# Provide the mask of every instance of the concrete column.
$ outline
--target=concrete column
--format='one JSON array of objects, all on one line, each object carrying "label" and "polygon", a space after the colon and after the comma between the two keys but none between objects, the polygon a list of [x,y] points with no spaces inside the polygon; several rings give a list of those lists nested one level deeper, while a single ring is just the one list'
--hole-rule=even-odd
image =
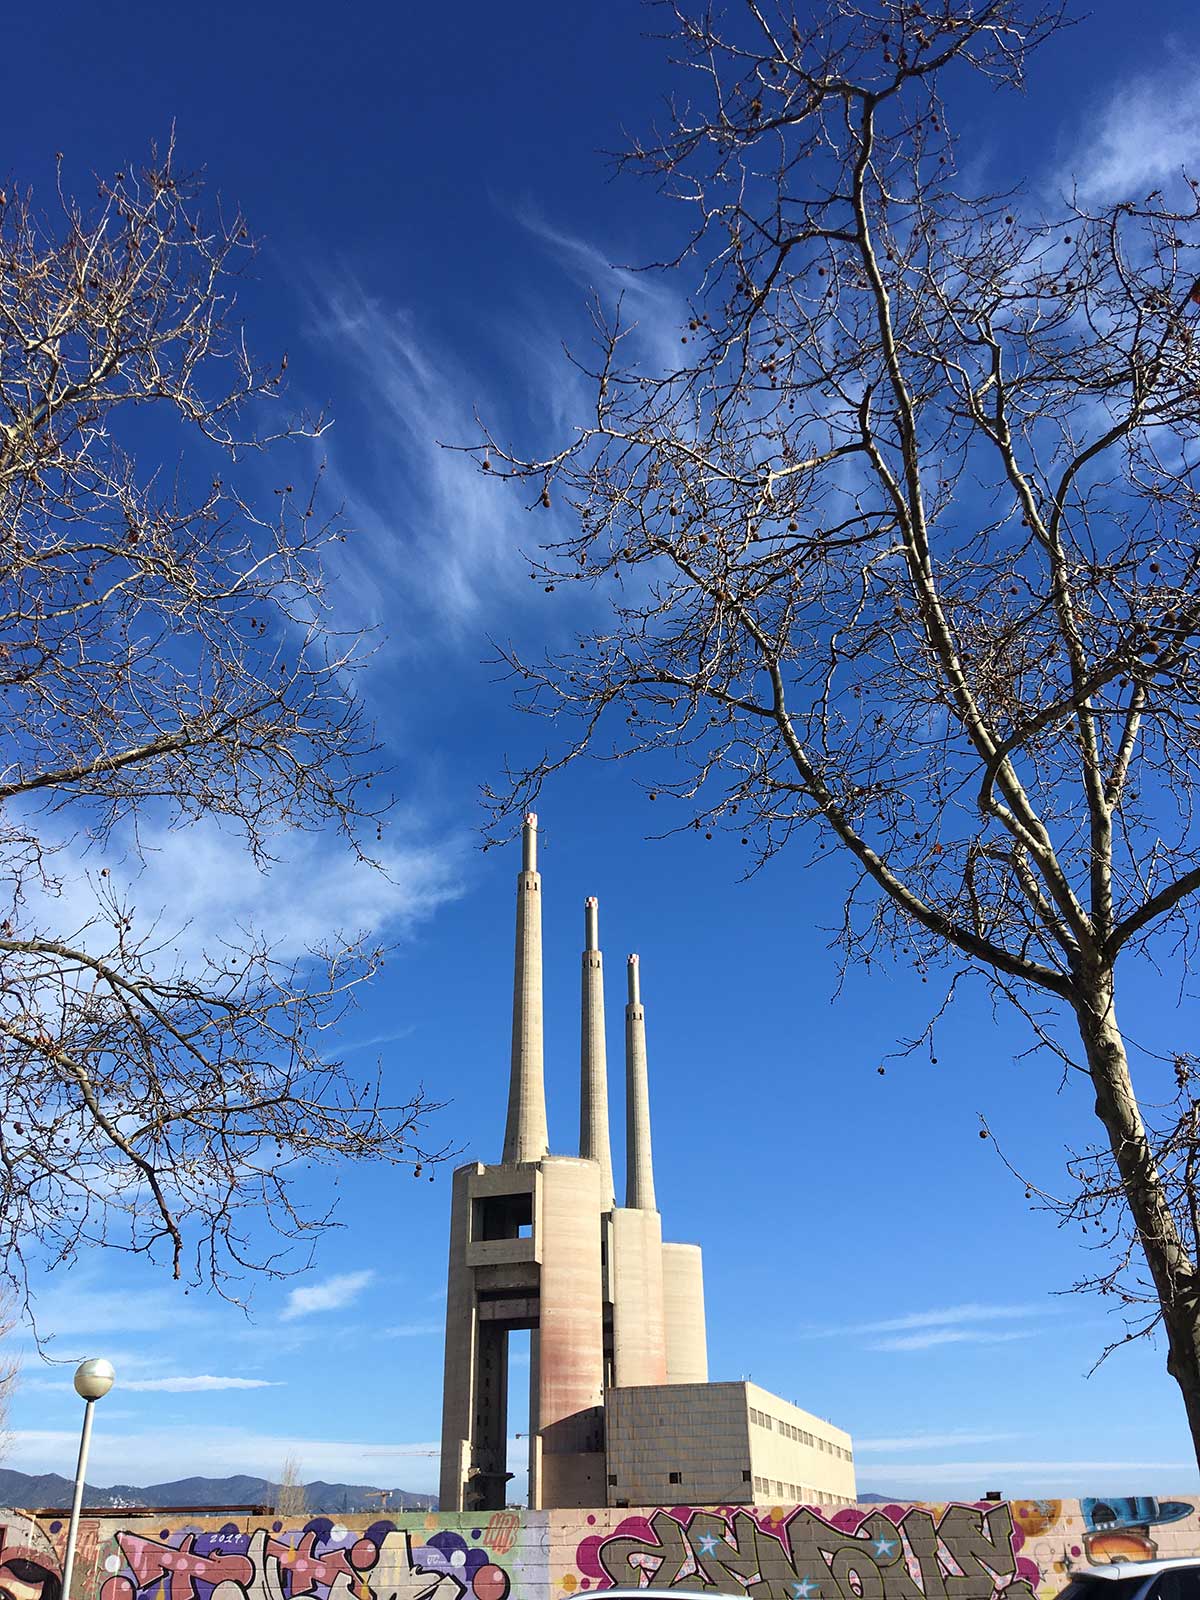
[{"label": "concrete column", "polygon": [[582,957],[581,1002],[581,1050],[580,1157],[598,1161],[601,1171],[601,1202],[603,1211],[616,1205],[610,1141],[602,955],[598,942],[598,900],[590,896],[585,903],[585,946]]},{"label": "concrete column", "polygon": [[596,1163],[557,1156],[541,1163],[540,1213],[534,1222],[541,1256],[537,1361],[536,1409],[531,1408],[530,1432],[537,1432],[538,1467],[530,1502],[532,1509],[595,1506],[603,1492],[603,1440],[600,1408],[603,1400],[603,1323],[599,1173]]},{"label": "concrete column", "polygon": [[666,1384],[667,1368],[664,1302],[664,1260],[660,1215],[653,1209],[616,1208],[612,1213],[613,1351],[613,1385],[620,1387]]},{"label": "concrete column", "polygon": [[537,1160],[549,1153],[544,1080],[541,894],[541,881],[537,866],[537,816],[530,812],[525,818],[522,832],[523,864],[518,880],[510,1088],[503,1158],[504,1164]]},{"label": "concrete column", "polygon": [[469,1176],[484,1170],[475,1163],[458,1169],[453,1176],[444,1355],[443,1409],[439,1504],[449,1510],[463,1510],[472,1455],[477,1325],[473,1277],[466,1263],[470,1216]]},{"label": "concrete column", "polygon": [[702,1256],[698,1245],[664,1242],[662,1246],[667,1383],[706,1383],[708,1378]]},{"label": "concrete column", "polygon": [[653,1176],[644,1010],[640,998],[639,957],[634,953],[628,957],[628,1001],[625,1014],[626,1054],[626,1161],[627,1165],[626,1206],[633,1209],[656,1210],[656,1202]]}]

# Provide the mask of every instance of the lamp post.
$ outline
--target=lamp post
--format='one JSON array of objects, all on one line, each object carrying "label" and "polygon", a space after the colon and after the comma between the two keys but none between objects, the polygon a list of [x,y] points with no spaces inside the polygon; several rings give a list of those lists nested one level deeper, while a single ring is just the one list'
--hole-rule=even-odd
[{"label": "lamp post", "polygon": [[62,1577],[62,1600],[70,1600],[70,1596],[80,1514],[91,1435],[94,1405],[97,1400],[107,1394],[114,1383],[115,1373],[111,1363],[101,1357],[82,1361],[74,1374],[74,1387],[85,1402],[85,1408]]}]

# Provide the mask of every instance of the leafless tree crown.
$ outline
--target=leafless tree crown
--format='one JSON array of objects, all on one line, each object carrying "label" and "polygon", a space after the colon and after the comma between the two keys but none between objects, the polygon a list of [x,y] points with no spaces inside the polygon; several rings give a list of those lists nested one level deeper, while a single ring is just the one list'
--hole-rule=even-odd
[{"label": "leafless tree crown", "polygon": [[[553,660],[508,656],[523,704],[567,729],[561,746],[494,795],[499,822],[524,809],[556,767],[580,754],[658,759],[648,789],[687,802],[686,827],[730,827],[756,863],[782,847],[844,850],[857,866],[840,929],[845,955],[869,963],[883,953],[982,970],[1032,1021],[1043,1043],[1092,1080],[1104,1139],[1081,1192],[1061,1204],[1071,1222],[1093,1216],[1102,1194],[1119,1195],[1130,1248],[1097,1282],[1162,1318],[1200,1442],[1196,1229],[1189,1175],[1145,1125],[1116,1012],[1116,972],[1149,951],[1186,964],[1194,953],[1200,844],[1194,805],[1200,745],[1200,500],[1198,496],[1200,203],[1195,181],[1102,202],[1079,190],[1048,211],[1019,189],[980,195],[961,173],[942,92],[997,94],[1020,85],[1030,54],[1066,24],[1054,0],[838,3],[813,9],[743,0],[722,17],[706,6],[667,5],[683,88],[660,129],[623,158],[689,211],[695,226],[667,274],[686,296],[675,362],[654,367],[636,329],[596,312],[595,411],[560,449],[530,460],[490,433],[476,451],[482,470],[531,485],[530,505],[563,507],[568,530],[534,564],[545,587],[600,586],[613,598],[611,621]],[[1194,1126],[1197,1104],[1184,1062],[1182,1119],[1160,1132]]]},{"label": "leafless tree crown", "polygon": [[302,1519],[308,1512],[307,1490],[302,1478],[300,1462],[295,1455],[288,1455],[282,1464],[279,1480],[273,1488],[275,1513],[283,1520]]},{"label": "leafless tree crown", "polygon": [[280,416],[282,369],[257,366],[244,344],[235,295],[251,246],[242,217],[201,210],[198,183],[179,174],[170,153],[147,168],[101,181],[91,209],[60,193],[51,211],[11,188],[0,197],[0,958],[0,1265],[21,1283],[29,1260],[67,1261],[85,1244],[165,1255],[176,1274],[227,1288],[249,1268],[285,1269],[287,1241],[318,1232],[330,1215],[296,1206],[293,1179],[310,1164],[361,1158],[420,1162],[425,1096],[418,1090],[391,1104],[378,1082],[356,1082],[336,1060],[335,1026],[358,985],[380,965],[379,949],[331,930],[327,945],[300,959],[280,959],[267,935],[233,929],[191,964],[172,953],[174,927],[146,925],[106,863],[138,864],[146,830],[209,820],[240,836],[261,868],[290,831],[336,829],[363,861],[380,838],[373,739],[353,685],[364,642],[333,627],[321,562],[327,547],[346,533],[319,493],[280,480],[264,497],[247,487],[268,471],[265,447],[319,435],[323,419]]}]

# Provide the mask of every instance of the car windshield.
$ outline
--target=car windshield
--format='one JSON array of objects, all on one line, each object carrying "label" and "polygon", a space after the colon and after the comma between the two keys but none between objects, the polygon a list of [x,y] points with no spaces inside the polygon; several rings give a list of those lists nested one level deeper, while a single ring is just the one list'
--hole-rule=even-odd
[{"label": "car windshield", "polygon": [[1146,1585],[1149,1579],[1145,1576],[1116,1579],[1103,1579],[1092,1577],[1075,1577],[1060,1593],[1057,1600],[1132,1600]]}]

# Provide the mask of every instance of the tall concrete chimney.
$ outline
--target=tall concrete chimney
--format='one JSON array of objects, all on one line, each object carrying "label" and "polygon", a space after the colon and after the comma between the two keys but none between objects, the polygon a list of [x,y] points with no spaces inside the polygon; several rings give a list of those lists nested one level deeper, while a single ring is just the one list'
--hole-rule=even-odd
[{"label": "tall concrete chimney", "polygon": [[606,1212],[616,1204],[610,1143],[602,957],[598,942],[598,900],[590,896],[585,902],[585,946],[582,957],[581,1002],[581,1051],[580,1156],[600,1163],[602,1208]]},{"label": "tall concrete chimney", "polygon": [[656,1204],[653,1175],[644,1013],[640,998],[639,959],[635,953],[628,957],[628,1001],[625,1014],[626,1052],[626,1207],[654,1211]]},{"label": "tall concrete chimney", "polygon": [[504,1164],[538,1160],[549,1154],[544,1081],[542,956],[540,875],[537,869],[537,816],[531,812],[525,816],[522,832],[523,864],[518,879],[510,1089],[503,1157]]}]

